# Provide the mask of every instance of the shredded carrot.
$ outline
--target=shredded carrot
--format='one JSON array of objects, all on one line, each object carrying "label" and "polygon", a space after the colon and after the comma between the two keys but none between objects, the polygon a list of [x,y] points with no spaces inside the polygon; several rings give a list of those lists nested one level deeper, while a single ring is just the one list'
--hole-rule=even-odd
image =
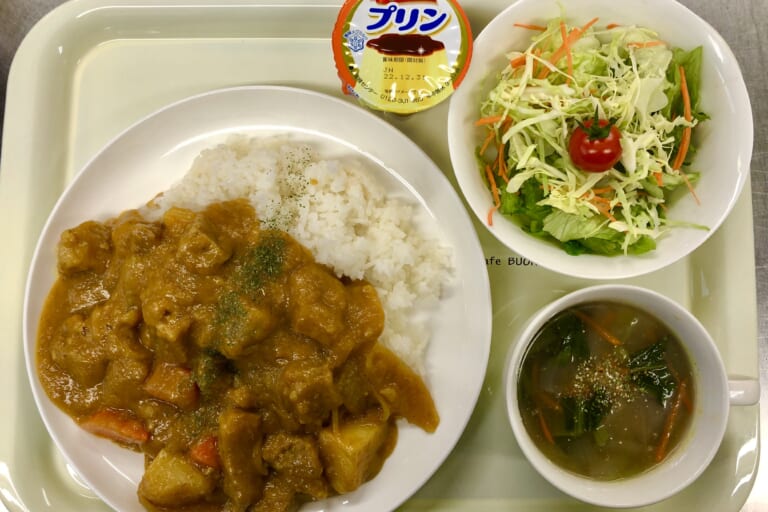
[{"label": "shredded carrot", "polygon": [[506,133],[514,122],[512,118],[508,117],[504,121],[499,128],[499,133],[502,134]]},{"label": "shredded carrot", "polygon": [[[508,175],[508,170],[506,162],[504,158],[499,158],[498,165],[497,174],[506,182],[504,183],[509,183],[510,179]],[[501,156],[501,150],[500,153]]]},{"label": "shredded carrot", "polygon": [[500,142],[497,147],[497,159],[496,164],[497,170],[497,174],[504,179],[505,182],[509,182],[507,165],[505,159],[504,144]]},{"label": "shredded carrot", "polygon": [[485,169],[494,200],[494,205],[488,213],[488,225],[492,227],[492,216],[494,211],[500,207],[500,199],[499,192],[492,173],[491,167],[488,165],[486,165]]},{"label": "shredded carrot", "polygon": [[[582,27],[573,29],[563,43],[550,57],[549,62],[553,65],[563,57],[567,49],[571,46],[593,25],[598,21],[598,18],[593,18]],[[551,70],[547,67],[544,67],[539,74],[537,78],[541,79],[545,78]]]},{"label": "shredded carrot", "polygon": [[658,40],[652,40],[654,41],[638,42],[631,42],[627,43],[627,47],[634,48],[648,48],[667,44],[665,42]]},{"label": "shredded carrot", "polygon": [[495,132],[491,129],[489,129],[485,140],[483,144],[480,149],[480,155],[484,155],[487,150],[490,144],[493,140],[495,136]]},{"label": "shredded carrot", "polygon": [[599,203],[592,202],[592,203],[600,213],[611,221],[615,223],[617,219],[611,214],[610,209],[607,205]]},{"label": "shredded carrot", "polygon": [[498,206],[494,205],[489,210],[487,216],[487,222],[488,226],[493,226],[493,214],[498,208]]},{"label": "shredded carrot", "polygon": [[672,435],[679,411],[680,407],[683,402],[683,398],[686,393],[687,386],[686,381],[682,381],[678,387],[678,391],[668,415],[655,454],[655,458],[656,462],[660,462],[667,454],[668,445]]},{"label": "shredded carrot", "polygon": [[594,319],[580,311],[574,309],[574,313],[582,320],[592,328],[604,339],[613,345],[618,346],[622,345],[621,341],[609,332],[601,325],[594,320]]},{"label": "shredded carrot", "polygon": [[481,126],[489,124],[494,124],[504,119],[504,116],[500,115],[496,115],[498,116],[492,116],[484,117],[479,119],[475,122],[475,126]]},{"label": "shredded carrot", "polygon": [[488,180],[490,185],[494,200],[494,204],[497,206],[500,205],[500,199],[499,192],[492,173],[491,167],[487,164],[485,168]]},{"label": "shredded carrot", "polygon": [[589,201],[595,203],[595,202],[599,203],[610,204],[612,200],[613,199],[606,198],[601,196],[595,195]]},{"label": "shredded carrot", "polygon": [[693,197],[698,206],[702,203],[701,202],[693,187],[693,186],[687,176],[684,172],[680,171],[680,173],[686,185]]},{"label": "shredded carrot", "polygon": [[679,69],[681,80],[681,92],[683,100],[684,117],[687,121],[691,121],[692,119],[691,103],[689,91],[687,85],[687,79],[685,73],[684,67],[681,65]]},{"label": "shredded carrot", "polygon": [[516,68],[524,66],[526,62],[526,55],[522,55],[520,56],[510,60],[510,65],[512,68]]},{"label": "shredded carrot", "polygon": [[672,168],[676,170],[680,169],[684,163],[685,157],[689,148],[691,135],[691,127],[687,125],[684,129],[679,148],[675,159],[673,162]]},{"label": "shredded carrot", "polygon": [[554,439],[548,426],[541,410],[539,410],[538,413],[539,423],[543,434],[545,438],[550,444],[554,444]]},{"label": "shredded carrot", "polygon": [[[676,170],[680,170],[683,164],[690,145],[692,130],[691,126],[686,126],[683,132],[680,146],[672,166]],[[681,64],[679,68],[681,83],[681,92],[683,101],[684,117],[689,123],[692,119],[691,102],[684,69]],[[681,172],[683,179],[697,204],[702,204],[688,178],[685,174]]]},{"label": "shredded carrot", "polygon": [[594,188],[590,190],[595,194],[595,195],[609,193],[613,191],[613,187],[607,186],[605,187]]},{"label": "shredded carrot", "polygon": [[[532,72],[532,76],[536,76],[540,64],[538,59],[534,59],[533,63]],[[533,55],[538,58],[541,56],[542,51],[540,47],[537,47],[533,49]]]},{"label": "shredded carrot", "polygon": [[580,31],[579,38],[581,34],[582,34],[598,21],[598,20],[600,18],[596,17],[592,19],[579,29]]},{"label": "shredded carrot", "polygon": [[654,175],[655,179],[658,186],[661,187],[663,186],[663,175],[661,171],[658,171],[654,173]]},{"label": "shredded carrot", "polygon": [[565,83],[569,83],[573,74],[573,61],[572,54],[568,40],[568,36],[567,29],[565,24],[562,20],[560,23],[560,30],[563,41],[563,46],[565,49],[566,58],[568,69],[568,77]]},{"label": "shredded carrot", "polygon": [[514,23],[514,26],[531,30],[541,31],[545,31],[546,27],[544,26],[533,24],[518,23]]},{"label": "shredded carrot", "polygon": [[[687,85],[687,80],[685,74],[684,67],[681,65],[679,69],[681,85],[681,92],[683,101],[684,117],[687,121],[691,121],[692,117],[690,101],[690,97]],[[682,167],[690,142],[690,133],[691,129],[688,125],[684,131],[680,147],[672,166],[676,171]]]},{"label": "shredded carrot", "polygon": [[620,24],[616,23],[611,23],[606,26],[606,29],[608,29],[608,30],[616,28],[621,26]]}]

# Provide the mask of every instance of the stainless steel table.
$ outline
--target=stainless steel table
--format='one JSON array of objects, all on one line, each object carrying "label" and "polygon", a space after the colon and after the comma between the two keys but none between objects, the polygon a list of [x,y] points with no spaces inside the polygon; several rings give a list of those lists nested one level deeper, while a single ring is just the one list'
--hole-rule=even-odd
[{"label": "stainless steel table", "polygon": [[[768,346],[768,275],[764,272],[768,264],[768,34],[764,29],[764,20],[768,19],[768,0],[679,0],[715,27],[729,44],[739,60],[751,98],[754,116],[755,142],[752,160],[752,198],[753,202],[758,318],[758,336],[762,395],[760,412],[761,428],[761,463],[752,493],[743,508],[744,512],[768,511],[768,459],[766,441],[768,437]],[[49,11],[65,0],[0,0],[0,109],[5,103],[5,86],[11,61],[17,47],[30,28]],[[469,2],[479,0],[463,0]]]}]

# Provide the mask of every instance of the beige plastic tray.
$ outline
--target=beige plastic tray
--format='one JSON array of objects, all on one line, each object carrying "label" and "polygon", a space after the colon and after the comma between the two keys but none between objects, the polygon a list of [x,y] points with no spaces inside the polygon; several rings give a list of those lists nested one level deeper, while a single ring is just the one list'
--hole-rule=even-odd
[{"label": "beige plastic tray", "polygon": [[[4,397],[0,405],[0,498],[10,511],[95,511],[107,509],[74,475],[57,452],[34,407],[23,364],[21,314],[26,273],[36,239],[53,204],[75,172],[109,140],[138,119],[171,102],[211,89],[246,84],[277,84],[306,88],[342,97],[328,40],[342,0],[230,0],[218,3],[201,0],[74,0],[53,11],[33,29],[19,50],[10,73],[0,176],[1,249],[0,254],[0,323],[3,327],[0,385]],[[575,511],[596,509],[564,496],[536,474],[521,453],[508,426],[500,384],[503,362],[512,334],[525,317],[551,299],[591,282],[563,277],[531,265],[500,246],[480,224],[476,225],[489,265],[494,311],[492,351],[484,390],[464,436],[440,470],[402,509],[409,511]],[[751,196],[749,184],[730,218],[701,249],[669,269],[628,282],[650,287],[686,305],[703,322],[717,341],[730,374],[757,379],[758,357]],[[758,454],[758,407],[732,407],[725,439],[712,465],[691,487],[671,499],[645,509],[651,511],[707,510],[739,511],[754,483]],[[385,118],[423,148],[454,184],[446,142],[447,103],[409,118]],[[475,33],[509,2],[505,0],[463,3]]]}]

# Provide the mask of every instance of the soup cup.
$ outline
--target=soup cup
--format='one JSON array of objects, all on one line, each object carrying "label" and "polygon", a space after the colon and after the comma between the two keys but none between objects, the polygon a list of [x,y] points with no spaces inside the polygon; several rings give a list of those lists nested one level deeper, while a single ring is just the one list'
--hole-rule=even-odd
[{"label": "soup cup", "polygon": [[[632,285],[607,284],[588,287],[568,294],[542,308],[529,319],[510,348],[504,375],[507,410],[512,429],[520,447],[529,461],[542,476],[562,491],[582,501],[601,506],[622,508],[647,505],[667,498],[691,484],[707,467],[715,455],[724,436],[730,406],[755,404],[759,397],[759,383],[754,379],[729,379],[715,342],[697,318],[680,304],[652,290]],[[694,397],[690,421],[683,436],[674,448],[661,462],[638,474],[615,480],[599,480],[576,474],[560,467],[541,452],[532,439],[524,425],[518,400],[518,380],[527,351],[537,334],[547,322],[560,312],[576,305],[601,301],[625,304],[646,312],[664,324],[677,336],[687,353],[692,370]]]}]

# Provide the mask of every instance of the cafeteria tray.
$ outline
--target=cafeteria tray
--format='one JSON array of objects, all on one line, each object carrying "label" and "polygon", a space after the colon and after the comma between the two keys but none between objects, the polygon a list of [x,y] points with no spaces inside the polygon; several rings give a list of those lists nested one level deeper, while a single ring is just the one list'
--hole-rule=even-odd
[{"label": "cafeteria tray", "polygon": [[[287,85],[343,97],[332,57],[330,35],[342,0],[230,0],[218,4],[205,0],[72,0],[51,12],[33,28],[18,50],[10,71],[0,173],[0,214],[4,247],[0,253],[0,323],[3,327],[0,385],[5,395],[0,405],[0,499],[10,512],[53,510],[57,512],[108,510],[65,463],[48,435],[35,408],[24,369],[21,327],[23,296],[27,270],[38,235],[56,199],[76,172],[104,145],[129,125],[171,102],[208,90],[250,84]],[[526,317],[548,301],[594,282],[561,276],[534,265],[500,245],[480,224],[476,225],[486,258],[494,308],[492,346],[486,379],[477,407],[461,440],[441,468],[401,509],[405,511],[576,511],[600,509],[576,501],[559,492],[536,473],[523,456],[508,425],[501,386],[504,357],[512,335]],[[751,190],[748,182],[728,221],[699,249],[676,265],[649,275],[624,281],[654,289],[682,303],[701,320],[716,340],[730,376],[758,379],[757,315]],[[758,406],[732,407],[725,438],[711,466],[695,483],[678,495],[642,510],[655,511],[702,510],[737,511],[744,504],[755,480],[758,457]],[[407,117],[381,116],[416,142],[456,186],[449,159],[446,135],[447,101],[428,111]],[[509,1],[486,0],[463,5],[475,34]]]}]

